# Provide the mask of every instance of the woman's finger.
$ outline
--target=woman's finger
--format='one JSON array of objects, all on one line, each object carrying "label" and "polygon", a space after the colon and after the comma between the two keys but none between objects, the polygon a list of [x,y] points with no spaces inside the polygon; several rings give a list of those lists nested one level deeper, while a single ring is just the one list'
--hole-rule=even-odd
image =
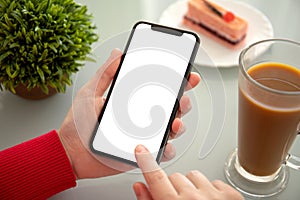
[{"label": "woman's finger", "polygon": [[229,198],[230,196],[230,199],[235,200],[239,200],[244,199],[242,195],[236,190],[232,188],[232,187],[220,180],[216,180],[211,182],[214,187],[221,192],[224,197],[225,198]]},{"label": "woman's finger", "polygon": [[87,84],[90,90],[95,90],[97,96],[102,96],[109,86],[119,66],[122,54],[123,53],[119,50],[117,49],[114,49],[111,53],[110,57],[107,60],[98,70],[94,76]]},{"label": "woman's finger", "polygon": [[187,113],[191,110],[192,106],[189,96],[185,95],[183,95],[180,100],[179,105],[178,113],[180,117],[181,117]]},{"label": "woman's finger", "polygon": [[171,133],[170,134],[169,139],[174,139],[178,137],[184,133],[186,129],[185,125],[184,124],[180,118],[175,118],[173,121],[171,129]]},{"label": "woman's finger", "polygon": [[176,150],[174,146],[170,143],[167,143],[165,148],[163,154],[161,161],[164,162],[171,160],[176,156]]},{"label": "woman's finger", "polygon": [[172,183],[174,187],[179,195],[187,191],[191,191],[196,189],[196,187],[190,181],[187,177],[179,173],[175,173],[171,175],[170,174],[169,179]]},{"label": "woman's finger", "polygon": [[198,73],[192,72],[191,72],[188,78],[188,80],[187,84],[185,88],[186,91],[191,89],[195,87],[195,86],[199,84],[200,80],[200,75]]},{"label": "woman's finger", "polygon": [[144,183],[138,182],[136,182],[133,186],[134,191],[137,198],[137,200],[153,200],[153,199],[150,192],[149,191],[147,187]]},{"label": "woman's finger", "polygon": [[143,175],[154,199],[163,199],[168,196],[169,197],[177,195],[177,193],[173,186],[169,180],[167,174],[160,168],[155,160],[149,151],[142,145],[138,145],[135,150],[135,153],[138,166],[139,166],[143,173]]},{"label": "woman's finger", "polygon": [[196,170],[193,170],[189,172],[186,176],[195,186],[197,188],[203,190],[208,190],[206,191],[214,190],[214,188],[210,181],[200,172]]}]

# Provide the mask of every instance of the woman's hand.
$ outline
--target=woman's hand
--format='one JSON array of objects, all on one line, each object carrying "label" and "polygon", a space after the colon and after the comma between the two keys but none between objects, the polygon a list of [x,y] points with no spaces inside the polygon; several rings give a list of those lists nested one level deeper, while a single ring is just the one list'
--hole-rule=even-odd
[{"label": "woman's hand", "polygon": [[[116,161],[112,161],[108,159],[94,154],[90,151],[89,142],[95,127],[99,115],[105,100],[104,94],[108,87],[109,87],[119,65],[122,51],[114,49],[107,61],[99,69],[91,80],[88,81],[78,92],[69,111],[64,120],[59,130],[59,135],[68,155],[76,175],[78,179],[85,178],[91,178],[102,177],[116,174],[121,172],[120,170],[111,166],[116,165],[124,165],[121,170],[128,170],[133,168]],[[177,115],[172,124],[172,131],[170,137],[170,139],[176,138],[183,133],[185,129],[180,117],[186,113],[191,109],[190,99],[184,94],[180,101],[180,106]],[[162,160],[164,161],[172,159],[175,155],[175,149],[171,144],[167,144]],[[194,87],[199,83],[200,79],[199,74],[191,73],[189,77],[187,90]],[[116,162],[112,165],[106,165],[112,162]]]},{"label": "woman's hand", "polygon": [[230,186],[219,180],[211,182],[201,173],[198,171],[190,171],[187,175],[183,175],[179,173],[175,173],[169,176],[159,167],[154,159],[147,149],[143,145],[138,145],[135,150],[137,162],[142,171],[147,184],[139,182],[135,183],[133,186],[136,196],[138,200],[175,200],[179,199],[184,200],[184,199],[191,200],[189,199],[210,200],[242,200],[244,197]]}]

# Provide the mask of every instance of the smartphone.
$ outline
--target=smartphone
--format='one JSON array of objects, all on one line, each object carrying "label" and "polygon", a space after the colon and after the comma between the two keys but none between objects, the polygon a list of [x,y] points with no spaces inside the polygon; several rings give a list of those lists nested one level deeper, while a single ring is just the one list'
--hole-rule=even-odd
[{"label": "smartphone", "polygon": [[151,23],[147,22],[138,22],[134,26],[131,32],[118,68],[111,85],[104,105],[98,119],[98,122],[91,140],[91,148],[93,152],[103,155],[137,166],[134,151],[135,147],[139,144],[143,144],[151,153],[159,164],[170,133],[172,123],[174,119],[179,105],[179,101],[183,93],[200,42],[198,37],[195,33]]}]

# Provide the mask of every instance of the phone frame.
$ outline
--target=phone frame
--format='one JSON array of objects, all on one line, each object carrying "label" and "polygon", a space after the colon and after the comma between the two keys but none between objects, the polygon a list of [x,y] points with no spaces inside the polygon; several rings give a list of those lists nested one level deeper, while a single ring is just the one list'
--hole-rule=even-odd
[{"label": "phone frame", "polygon": [[138,167],[137,163],[127,159],[123,158],[94,149],[93,144],[94,139],[97,133],[98,128],[100,124],[113,89],[124,60],[126,56],[128,49],[135,31],[137,27],[141,24],[146,24],[151,26],[151,30],[162,32],[169,34],[180,36],[184,34],[184,33],[192,35],[195,37],[195,42],[184,76],[171,114],[159,149],[156,159],[157,163],[159,164],[163,155],[163,153],[169,137],[172,123],[175,118],[177,110],[179,106],[179,100],[182,96],[187,83],[188,77],[191,71],[192,65],[196,56],[199,46],[200,40],[197,34],[193,32],[166,26],[154,23],[143,21],[138,21],[133,27],[130,34],[128,39],[117,70],[115,74],[110,87],[105,101],[102,109],[98,117],[97,123],[96,123],[93,134],[90,141],[90,148],[93,153],[101,155],[110,158]]}]

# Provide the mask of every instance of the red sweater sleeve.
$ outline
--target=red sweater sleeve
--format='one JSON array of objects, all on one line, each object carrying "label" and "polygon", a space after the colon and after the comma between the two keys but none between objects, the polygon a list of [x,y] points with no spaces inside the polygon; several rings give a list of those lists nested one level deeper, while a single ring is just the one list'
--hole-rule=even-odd
[{"label": "red sweater sleeve", "polygon": [[72,187],[76,186],[76,178],[74,174],[69,160],[57,134],[55,130],[51,132],[0,152],[0,200],[13,199],[20,199],[24,200],[29,199],[46,199],[55,194]]}]

